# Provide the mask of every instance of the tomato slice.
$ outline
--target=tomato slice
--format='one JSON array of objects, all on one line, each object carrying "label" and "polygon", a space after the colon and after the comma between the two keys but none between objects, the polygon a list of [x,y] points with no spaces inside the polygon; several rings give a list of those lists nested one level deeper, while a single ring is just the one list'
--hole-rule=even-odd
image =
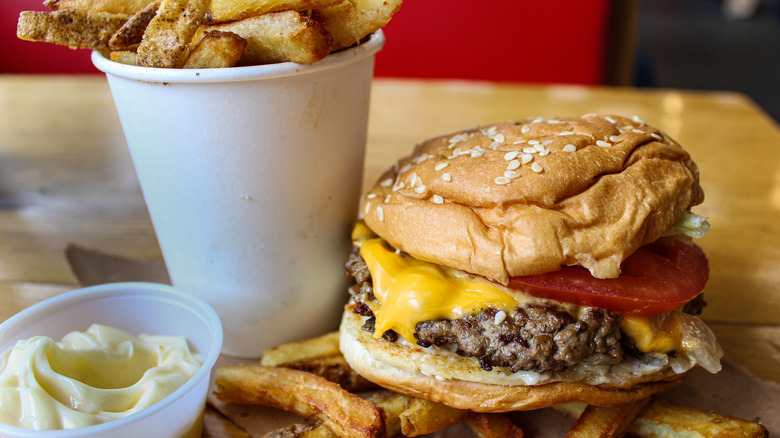
[{"label": "tomato slice", "polygon": [[709,275],[708,261],[703,251],[698,246],[676,240],[671,243],[656,242],[641,248],[625,260],[621,266],[621,275],[614,279],[597,279],[586,270],[578,267],[563,267],[558,271],[537,275],[510,278],[509,287],[523,291],[531,295],[579,305],[597,307],[621,313],[647,315],[663,313],[683,305],[701,293],[707,282]]}]

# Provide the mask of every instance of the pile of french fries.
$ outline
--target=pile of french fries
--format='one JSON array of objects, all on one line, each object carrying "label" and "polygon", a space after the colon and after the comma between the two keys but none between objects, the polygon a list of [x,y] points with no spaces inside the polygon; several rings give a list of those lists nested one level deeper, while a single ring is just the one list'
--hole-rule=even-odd
[{"label": "pile of french fries", "polygon": [[[337,332],[312,339],[285,344],[266,351],[258,364],[226,366],[216,371],[216,397],[222,401],[243,404],[259,404],[274,407],[316,420],[316,423],[295,424],[269,433],[263,438],[322,438],[326,437],[377,438],[401,435],[411,437],[432,433],[462,422],[477,438],[522,437],[524,433],[506,415],[477,413],[451,408],[441,404],[380,389],[356,374],[345,361],[339,350]],[[601,407],[573,404],[556,407],[560,412],[577,419],[566,437],[571,438],[609,438],[626,436],[683,438],[692,437],[709,438],[768,437],[766,429],[758,423],[675,405],[657,398],[650,398],[619,406]]]},{"label": "pile of french fries", "polygon": [[371,34],[384,26],[401,6],[402,0],[47,0],[43,3],[52,11],[25,11],[20,14],[17,27],[17,36],[22,39],[97,50],[115,61],[139,66],[161,68],[217,68],[241,65],[256,65],[282,62],[311,63],[320,61],[334,51],[357,45]]}]

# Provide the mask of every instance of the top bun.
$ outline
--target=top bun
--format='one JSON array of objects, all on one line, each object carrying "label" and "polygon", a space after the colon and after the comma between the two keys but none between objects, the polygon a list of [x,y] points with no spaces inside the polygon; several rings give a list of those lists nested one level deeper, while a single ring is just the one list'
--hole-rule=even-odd
[{"label": "top bun", "polygon": [[582,266],[599,278],[613,278],[619,276],[621,262],[640,247],[658,239],[691,207],[704,201],[697,166],[681,146],[663,133],[640,120],[614,116],[587,115],[582,117],[526,119],[473,128],[428,140],[416,146],[413,152],[386,171],[363,200],[362,212],[369,227],[395,247],[420,259],[456,268],[506,284],[510,276],[525,276],[558,270],[562,266]]}]

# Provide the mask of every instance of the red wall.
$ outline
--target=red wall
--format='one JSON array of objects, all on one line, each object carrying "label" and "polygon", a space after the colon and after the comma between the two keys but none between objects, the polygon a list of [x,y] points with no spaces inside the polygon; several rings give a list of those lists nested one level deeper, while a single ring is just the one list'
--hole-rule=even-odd
[{"label": "red wall", "polygon": [[[385,47],[377,57],[376,74],[385,77],[451,78],[548,83],[603,84],[606,35],[610,0],[542,1],[517,0],[407,0],[385,29],[387,40]],[[0,0],[0,43],[3,47],[0,59],[0,73],[98,73],[89,60],[90,52],[86,50],[71,50],[65,47],[19,40],[15,35],[17,17],[20,10],[45,10],[41,0]]]},{"label": "red wall", "polygon": [[377,58],[376,74],[383,76],[480,79],[506,81],[594,84],[603,83],[609,0],[543,1],[517,0],[407,0],[385,29],[387,40],[385,48]]}]

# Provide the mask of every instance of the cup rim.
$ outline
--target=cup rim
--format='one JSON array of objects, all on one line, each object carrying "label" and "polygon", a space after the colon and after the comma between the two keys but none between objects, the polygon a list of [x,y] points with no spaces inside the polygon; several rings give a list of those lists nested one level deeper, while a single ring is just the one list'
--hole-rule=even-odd
[{"label": "cup rim", "polygon": [[193,376],[173,392],[151,406],[127,416],[103,423],[72,429],[42,430],[28,429],[6,424],[0,423],[0,433],[17,437],[44,438],[74,438],[82,436],[98,436],[97,434],[107,433],[122,427],[142,420],[177,402],[194,390],[204,379],[208,379],[220,353],[223,336],[221,321],[213,308],[202,299],[168,285],[143,282],[118,282],[86,287],[61,294],[37,303],[19,312],[0,324],[0,340],[6,331],[65,303],[74,304],[115,295],[119,293],[141,293],[157,299],[165,298],[173,299],[192,308],[209,328],[214,338],[209,352],[203,355],[203,363]]},{"label": "cup rim", "polygon": [[384,35],[381,29],[373,33],[368,40],[357,46],[330,54],[322,60],[311,64],[303,64],[288,62],[250,66],[244,66],[224,68],[202,69],[156,68],[128,65],[112,61],[96,50],[92,52],[91,59],[95,67],[106,74],[147,82],[180,83],[198,83],[242,81],[273,78],[285,76],[304,74],[330,69],[371,56],[381,49],[385,41]]}]

